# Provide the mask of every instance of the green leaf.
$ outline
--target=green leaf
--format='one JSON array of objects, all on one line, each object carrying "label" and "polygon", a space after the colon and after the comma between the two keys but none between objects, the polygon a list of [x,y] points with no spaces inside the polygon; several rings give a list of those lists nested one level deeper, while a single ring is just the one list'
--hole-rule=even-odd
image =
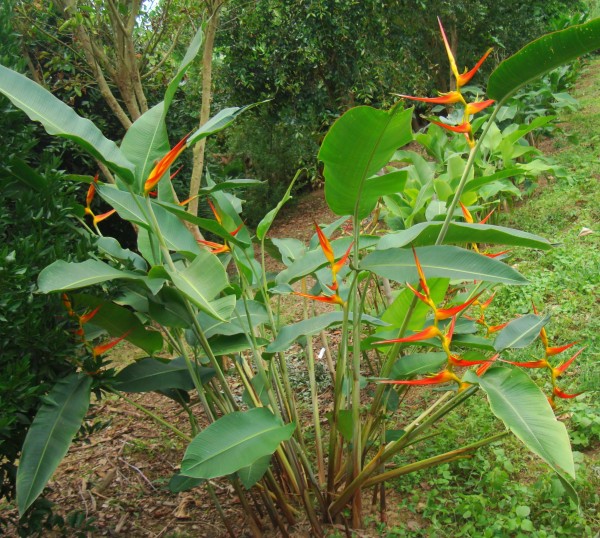
[{"label": "green leaf", "polygon": [[584,24],[573,26],[561,31],[548,34],[532,42],[504,61],[494,70],[489,79],[487,89],[488,96],[497,101],[503,101],[524,85],[540,77],[547,72],[561,65],[572,61],[582,55],[600,48],[600,17]]},{"label": "green leaf", "polygon": [[135,269],[146,272],[148,268],[146,261],[138,254],[128,249],[123,249],[117,240],[112,237],[99,237],[96,241],[96,245],[99,250],[119,260],[127,263],[131,262],[135,268]]},{"label": "green leaf", "polygon": [[[302,336],[314,335],[329,327],[342,324],[343,320],[343,312],[337,311],[321,315],[282,327],[275,340],[269,344],[266,350],[267,353],[272,353],[280,351],[284,351],[293,344],[296,340]],[[384,322],[371,316],[363,315],[361,321],[368,324],[379,326],[383,326],[388,325]],[[349,321],[352,322],[353,316],[349,313]]]},{"label": "green leaf", "polygon": [[38,192],[45,192],[48,187],[47,179],[21,159],[13,155],[8,160],[5,166],[0,166],[0,170],[6,175],[20,181]]},{"label": "green leaf", "polygon": [[550,316],[542,318],[534,314],[529,314],[511,321],[506,327],[505,326],[497,336],[494,342],[494,349],[499,352],[506,349],[524,348],[533,342],[538,336],[541,329],[550,321]]},{"label": "green leaf", "polygon": [[144,183],[154,166],[156,161],[162,158],[170,149],[166,125],[164,119],[165,106],[163,101],[154,106],[137,119],[127,131],[121,144],[121,150],[128,159],[135,165],[136,173],[134,191],[142,194]]},{"label": "green leaf", "polygon": [[[515,270],[499,261],[462,248],[442,245],[420,247],[416,249],[418,257],[426,277],[438,277],[462,280],[473,280],[523,285],[529,282]],[[418,281],[419,278],[412,250],[401,248],[393,248],[385,250],[378,250],[366,256],[360,264],[361,269],[372,271],[378,275],[401,283]]]},{"label": "green leaf", "polygon": [[400,358],[394,364],[390,377],[395,380],[411,378],[416,375],[437,372],[448,359],[445,352],[427,352],[407,355]]},{"label": "green leaf", "polygon": [[402,190],[406,172],[396,174],[397,187],[384,177],[374,177],[390,160],[395,151],[412,140],[411,122],[413,109],[402,110],[399,105],[387,112],[365,106],[361,106],[349,110],[334,123],[327,134],[317,157],[324,163],[325,193],[327,203],[334,213],[341,215],[353,215],[356,207],[359,218],[364,218],[371,212],[380,196]]},{"label": "green leaf", "polygon": [[264,182],[259,180],[253,179],[231,179],[229,180],[222,181],[219,183],[213,183],[213,184],[199,189],[199,194],[204,195],[223,190],[237,188],[257,186],[263,184]]},{"label": "green leaf", "polygon": [[38,285],[39,289],[42,293],[46,293],[76,289],[116,279],[141,279],[141,275],[116,269],[105,263],[97,260],[90,260],[82,262],[68,262],[61,260],[57,260],[42,270],[38,278]]},{"label": "green leaf", "polygon": [[113,141],[108,140],[92,122],[79,116],[75,111],[55,97],[41,86],[24,76],[0,65],[0,92],[10,99],[14,105],[27,114],[31,120],[40,122],[49,134],[59,136],[73,141],[116,173],[126,182],[131,184],[134,180],[134,166],[125,157]]},{"label": "green leaf", "polygon": [[[201,250],[193,236],[182,221],[165,208],[163,204],[152,202],[153,211],[162,234],[169,248],[184,253],[195,254]],[[143,197],[119,190],[110,185],[102,185],[97,187],[97,191],[101,197],[115,209],[121,218],[139,225],[150,230],[150,225],[145,216],[146,206],[146,201]]]},{"label": "green leaf", "polygon": [[163,339],[161,333],[155,330],[148,330],[142,323],[136,315],[128,309],[97,297],[85,294],[76,294],[74,297],[76,307],[87,306],[91,310],[100,307],[90,322],[92,324],[105,330],[113,337],[119,337],[126,333],[128,333],[125,339],[136,346],[150,354],[152,354],[162,350],[163,344]]},{"label": "green leaf", "polygon": [[258,460],[274,452],[282,441],[289,440],[295,429],[295,423],[284,424],[267,408],[262,407],[243,412],[238,411],[221,417],[197,435],[188,446],[182,462],[181,473],[187,476],[208,479],[228,475],[253,464]]},{"label": "green leaf", "polygon": [[299,170],[294,177],[284,195],[275,208],[271,209],[260,221],[256,228],[256,236],[259,241],[263,241],[275,218],[285,203],[292,198],[291,193],[294,184],[303,171]]},{"label": "green leaf", "polygon": [[269,467],[271,459],[271,455],[267,455],[259,459],[249,466],[243,468],[238,471],[237,474],[245,489],[250,490],[264,475]]},{"label": "green leaf", "polygon": [[72,440],[80,427],[89,407],[92,378],[82,373],[74,373],[57,382],[45,399],[28,431],[24,443],[17,473],[17,504],[21,516],[39,495],[67,452]]},{"label": "green leaf", "polygon": [[248,333],[250,330],[246,309],[247,306],[252,324],[252,328],[268,322],[269,318],[267,311],[264,305],[256,301],[251,300],[246,301],[246,308],[243,300],[238,300],[230,321],[226,322],[220,321],[201,312],[198,316],[198,320],[207,338],[217,335],[223,335],[230,336],[243,333]]},{"label": "green leaf", "polygon": [[[483,224],[454,222],[449,225],[448,231],[444,240],[444,244],[461,244],[476,243],[497,244],[526,247],[547,250],[553,246],[545,239],[530,233],[505,227]],[[410,245],[417,246],[434,245],[443,224],[442,222],[422,222],[402,231],[385,235],[378,244],[377,250],[382,250]]]},{"label": "green leaf", "polygon": [[189,137],[187,143],[187,147],[189,147],[201,140],[224,129],[232,123],[240,115],[244,112],[268,101],[264,101],[240,107],[231,107],[222,110],[209,120]]},{"label": "green leaf", "polygon": [[[153,358],[146,358],[128,366],[119,372],[115,378],[115,388],[124,392],[146,392],[170,389],[177,389],[188,391],[195,387],[184,359],[180,357],[169,361],[158,360]],[[197,367],[197,371],[202,383],[208,382],[215,374],[213,368]]]},{"label": "green leaf", "polygon": [[168,487],[169,491],[173,493],[178,493],[192,489],[204,483],[206,481],[203,479],[193,478],[185,476],[179,473],[173,475],[169,482]]},{"label": "green leaf", "polygon": [[564,424],[558,421],[546,397],[539,388],[523,370],[517,368],[493,367],[480,378],[473,374],[464,380],[471,382],[477,382],[486,393],[493,413],[533,452],[539,456],[560,474],[566,473],[575,479],[574,463],[568,433]]},{"label": "green leaf", "polygon": [[[214,298],[229,284],[225,269],[216,256],[203,249],[199,253],[193,262],[186,268],[182,270],[167,270],[176,288],[184,294],[199,308],[211,316],[222,321],[226,321],[212,303]],[[235,305],[235,297],[229,296],[232,300],[230,313]]]}]

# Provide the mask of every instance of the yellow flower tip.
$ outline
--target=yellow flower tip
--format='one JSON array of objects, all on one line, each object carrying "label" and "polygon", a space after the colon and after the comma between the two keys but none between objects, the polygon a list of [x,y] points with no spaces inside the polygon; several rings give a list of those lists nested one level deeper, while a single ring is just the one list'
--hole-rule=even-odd
[{"label": "yellow flower tip", "polygon": [[459,201],[463,215],[464,218],[467,223],[474,223],[474,220],[470,212],[467,208],[463,203]]},{"label": "yellow flower tip", "polygon": [[486,108],[494,103],[494,100],[489,100],[481,101],[477,101],[472,103],[468,103],[465,109],[465,113],[467,116],[471,116],[480,112]]},{"label": "yellow flower tip", "polygon": [[335,259],[332,247],[328,239],[323,232],[319,225],[315,221],[314,224],[319,241],[322,250],[326,258],[330,264],[335,265]]}]

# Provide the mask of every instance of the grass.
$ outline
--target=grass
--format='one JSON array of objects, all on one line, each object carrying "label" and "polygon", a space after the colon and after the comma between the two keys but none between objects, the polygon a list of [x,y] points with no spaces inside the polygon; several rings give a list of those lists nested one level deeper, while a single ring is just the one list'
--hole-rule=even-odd
[{"label": "grass", "polygon": [[[541,311],[552,315],[547,331],[552,346],[577,341],[586,348],[560,384],[566,392],[599,388],[600,316],[598,294],[600,279],[600,205],[598,141],[600,137],[600,106],[596,98],[600,93],[600,59],[594,59],[583,70],[575,92],[582,108],[561,117],[563,130],[549,144],[551,157],[570,173],[566,181],[551,178],[523,203],[501,218],[499,224],[514,227],[544,236],[558,245],[549,252],[513,249],[511,262],[532,282],[528,286],[500,289],[488,312],[491,323],[500,323],[532,311],[532,300]],[[379,535],[391,537],[445,536],[518,537],[598,536],[600,489],[600,415],[596,393],[588,392],[572,400],[560,401],[558,414],[570,430],[577,471],[576,487],[581,501],[580,508],[564,495],[564,489],[556,476],[513,437],[483,449],[470,458],[407,476],[394,485],[402,499],[397,509],[404,524],[381,526]],[[492,417],[484,398],[476,396],[450,417],[429,449],[433,453],[456,448],[503,427]],[[427,447],[417,446],[413,451],[421,458],[426,456]],[[515,355],[515,360],[532,360],[528,352]],[[585,227],[592,230],[591,234],[580,234]]]}]

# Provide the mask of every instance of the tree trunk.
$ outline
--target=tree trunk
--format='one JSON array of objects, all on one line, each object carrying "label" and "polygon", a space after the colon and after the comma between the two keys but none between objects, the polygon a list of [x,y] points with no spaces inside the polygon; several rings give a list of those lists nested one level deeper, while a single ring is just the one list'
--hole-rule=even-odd
[{"label": "tree trunk", "polygon": [[[223,1],[218,1],[209,8],[211,11],[208,22],[203,52],[202,65],[202,97],[199,126],[203,126],[207,122],[210,116],[210,107],[212,95],[212,62],[215,36],[219,20],[220,10],[224,3]],[[203,169],[204,165],[205,145],[206,139],[202,139],[193,147],[193,167],[190,182],[189,198],[193,197],[197,195],[200,189]],[[198,198],[194,198],[190,203],[187,210],[194,215],[198,215]],[[199,234],[197,227],[194,233]]]}]

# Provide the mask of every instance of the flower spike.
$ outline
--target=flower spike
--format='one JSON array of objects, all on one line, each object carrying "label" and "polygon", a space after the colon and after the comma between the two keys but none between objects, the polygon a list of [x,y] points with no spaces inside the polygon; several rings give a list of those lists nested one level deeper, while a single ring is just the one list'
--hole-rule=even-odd
[{"label": "flower spike", "polygon": [[327,259],[332,265],[335,263],[335,259],[332,247],[329,241],[325,235],[322,230],[316,222],[314,223],[321,248]]},{"label": "flower spike", "polygon": [[153,190],[156,185],[184,149],[185,149],[187,141],[191,133],[188,133],[161,159],[159,161],[149,174],[144,186],[144,194],[146,195]]},{"label": "flower spike", "polygon": [[414,342],[426,340],[436,337],[441,337],[443,336],[439,329],[432,325],[421,331],[410,336],[402,338],[380,341],[373,343],[376,345],[384,345],[394,343],[399,343]]},{"label": "flower spike", "polygon": [[295,295],[301,296],[309,299],[332,304],[337,304],[341,306],[345,306],[345,301],[337,294],[329,296],[323,295],[316,296],[303,293],[299,292],[294,292]]},{"label": "flower spike", "polygon": [[413,385],[430,385],[447,383],[453,381],[461,385],[462,383],[460,379],[454,373],[444,369],[442,372],[426,378],[417,380],[379,380],[380,383],[390,384]]},{"label": "flower spike", "polygon": [[440,93],[438,97],[428,98],[430,97],[419,97],[411,96],[400,94],[394,94],[403,98],[427,103],[438,104],[445,104],[447,105],[459,103],[465,103],[464,99],[461,93],[457,91],[452,91],[445,93]]}]

